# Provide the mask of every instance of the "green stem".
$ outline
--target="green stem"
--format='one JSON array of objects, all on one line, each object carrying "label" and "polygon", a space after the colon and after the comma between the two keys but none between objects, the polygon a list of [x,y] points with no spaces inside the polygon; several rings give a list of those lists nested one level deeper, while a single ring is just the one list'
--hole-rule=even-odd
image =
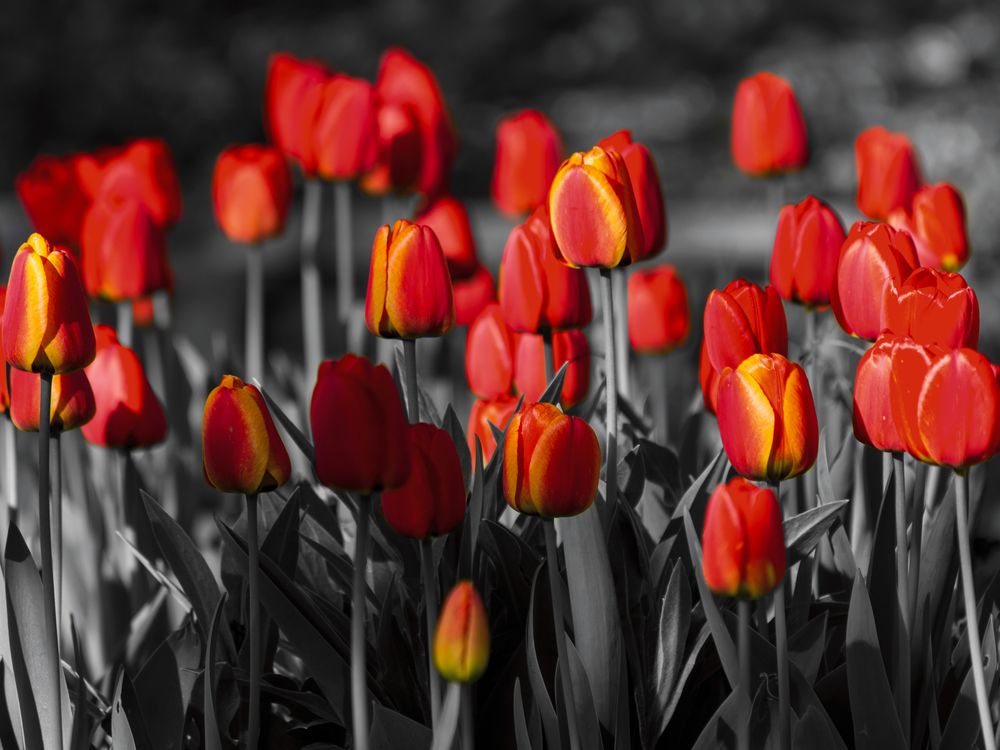
[{"label": "green stem", "polygon": [[53,486],[51,495],[53,503],[52,521],[53,525],[53,560],[57,631],[61,630],[61,622],[63,590],[62,586],[63,572],[63,546],[62,523],[63,519],[62,506],[61,438],[59,432],[54,432],[52,438]]},{"label": "green stem", "polygon": [[[785,591],[786,572],[785,578],[775,589],[773,597],[775,616],[775,630],[779,693],[779,737],[781,750],[791,750],[791,729],[790,684]],[[780,482],[775,482],[773,488],[776,498],[780,498]]]},{"label": "green stem", "polygon": [[359,750],[369,750],[368,724],[368,698],[366,666],[365,601],[365,577],[370,517],[370,497],[359,498],[356,527],[355,554],[352,583],[351,649],[352,719],[353,747]]},{"label": "green stem", "polygon": [[353,305],[353,262],[351,208],[351,182],[341,180],[334,185],[336,248],[338,300],[338,317],[347,326]]},{"label": "green stem", "polygon": [[116,307],[117,319],[116,330],[116,334],[120,343],[125,346],[129,347],[133,347],[133,314],[131,301],[126,300],[118,303]]},{"label": "green stem", "polygon": [[404,353],[404,375],[406,387],[406,403],[409,422],[415,425],[419,420],[419,397],[417,379],[416,351],[415,346],[417,341],[405,338],[402,342]]},{"label": "green stem", "polygon": [[318,262],[318,244],[321,228],[322,181],[315,179],[306,179],[304,185],[303,193],[301,247],[300,251],[301,263],[302,311],[303,320],[304,354],[307,382],[312,382],[323,356],[323,321],[321,301],[321,280]]},{"label": "green stem", "polygon": [[561,578],[559,572],[554,521],[543,521],[543,525],[546,548],[546,565],[549,578],[560,677],[566,708],[566,722],[568,730],[571,750],[578,750],[580,743],[575,700],[574,687],[571,674],[565,638],[565,625],[563,609]]},{"label": "green stem", "polygon": [[896,550],[896,573],[898,613],[897,652],[897,673],[896,696],[897,708],[905,738],[909,738],[911,685],[910,676],[910,616],[908,570],[908,554],[906,530],[907,523],[904,466],[902,453],[894,452],[892,458],[893,465]]},{"label": "green stem", "polygon": [[437,583],[434,570],[432,544],[430,538],[426,538],[419,541],[420,551],[420,563],[424,594],[427,631],[427,656],[429,676],[428,681],[429,694],[432,722],[432,730],[437,733],[440,717],[440,679],[434,664],[433,653],[433,641],[435,636],[438,605]]},{"label": "green stem", "polygon": [[52,383],[53,373],[43,372],[40,377],[39,452],[38,508],[42,574],[44,598],[44,624],[46,632],[46,641],[53,646],[44,650],[44,657],[51,684],[54,688],[54,705],[47,721],[43,718],[43,725],[48,723],[53,747],[63,748],[62,736],[59,639],[56,615],[55,584],[52,539],[52,528],[49,479],[50,420]]},{"label": "green stem", "polygon": [[751,675],[750,654],[751,616],[751,601],[741,598],[738,603],[739,624],[738,629],[738,646],[739,678],[738,689],[741,693],[737,746],[739,750],[749,750],[749,717],[752,706],[752,698],[750,690]]},{"label": "green stem", "polygon": [[249,380],[256,378],[259,382],[264,383],[263,299],[264,291],[263,247],[253,246],[246,249],[247,264],[246,291],[246,343],[245,341],[247,378]]},{"label": "green stem", "polygon": [[247,750],[257,750],[260,732],[260,697],[261,663],[259,596],[259,553],[258,530],[258,494],[252,493],[246,495],[247,513],[247,536],[249,552],[248,586],[249,590],[250,667],[249,706],[249,723],[247,741]]},{"label": "green stem", "polygon": [[606,418],[607,434],[605,475],[606,479],[606,499],[610,507],[614,507],[617,499],[617,432],[618,410],[617,397],[618,389],[615,360],[616,337],[615,333],[613,284],[611,269],[603,268],[600,270],[602,285],[604,314],[606,389]]}]

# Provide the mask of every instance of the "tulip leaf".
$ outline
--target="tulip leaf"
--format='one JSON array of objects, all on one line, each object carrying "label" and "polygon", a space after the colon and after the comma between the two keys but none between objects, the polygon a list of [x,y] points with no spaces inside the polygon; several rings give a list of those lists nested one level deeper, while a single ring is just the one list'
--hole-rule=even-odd
[{"label": "tulip leaf", "polygon": [[306,435],[281,408],[259,381],[254,377],[253,383],[261,393],[269,409],[299,449],[312,465],[315,463],[315,449],[313,444]]},{"label": "tulip leaf", "polygon": [[89,750],[91,729],[87,720],[87,708],[86,685],[83,675],[83,653],[73,616],[70,615],[70,626],[77,676],[77,682],[74,697],[74,709],[69,746],[70,750]]},{"label": "tulip leaf", "polygon": [[682,670],[691,615],[691,594],[684,565],[679,559],[674,565],[660,608],[658,633],[652,674],[654,695],[653,716],[663,716],[675,691],[674,689]]},{"label": "tulip leaf", "polygon": [[739,691],[733,690],[722,703],[703,729],[691,750],[717,750],[721,748],[737,748],[738,723],[747,720],[744,700]]},{"label": "tulip leaf", "polygon": [[514,730],[516,745],[516,750],[534,750],[528,731],[521,686],[520,678],[515,678],[514,689]]},{"label": "tulip leaf", "polygon": [[[419,375],[419,368],[418,366],[417,385],[418,415],[418,421],[428,423],[438,427],[442,427],[442,419],[433,401],[422,385],[422,379]],[[397,385],[403,394],[403,402],[408,414],[411,395],[406,392],[405,384],[398,381],[406,371],[404,349],[406,342],[401,342],[400,346],[395,347],[394,354],[396,366]]]},{"label": "tulip leaf", "polygon": [[672,718],[682,696],[684,688],[691,674],[697,665],[701,651],[711,636],[711,627],[706,623],[699,632],[685,662],[682,670],[674,686],[669,702],[660,715],[656,716],[657,724],[651,739],[658,740],[666,730],[670,720]]},{"label": "tulip leaf", "polygon": [[829,612],[824,611],[790,636],[788,640],[788,657],[798,669],[811,686],[815,683],[821,663],[826,644],[827,627]]},{"label": "tulip leaf", "polygon": [[811,553],[837,519],[838,514],[850,501],[842,500],[818,505],[785,520],[783,524],[785,541],[787,549],[787,567],[789,568]]},{"label": "tulip leaf", "polygon": [[[970,664],[944,729],[940,746],[944,750],[960,750],[974,747],[981,731],[973,672]],[[984,660],[984,675],[987,692],[991,691],[997,671],[997,646],[994,622],[992,615],[988,621],[982,641],[982,653]],[[967,620],[967,625],[971,622],[975,627],[975,619]],[[967,640],[968,634],[963,632],[962,638]]]},{"label": "tulip leaf", "polygon": [[112,743],[114,750],[148,750],[153,747],[138,707],[138,701],[131,682],[123,668],[119,673],[111,713]]},{"label": "tulip leaf", "polygon": [[431,731],[423,725],[376,702],[373,706],[371,718],[371,729],[369,737],[370,750],[398,750],[402,748],[411,748],[415,750],[425,750],[430,748],[433,739]]},{"label": "tulip leaf", "polygon": [[693,507],[695,500],[710,477],[714,475],[721,463],[725,463],[724,452],[721,448],[716,455],[703,470],[682,495],[675,508],[671,520],[681,520],[685,512],[690,512]]},{"label": "tulip leaf", "polygon": [[217,637],[227,594],[223,594],[216,606],[212,620],[206,647],[205,665],[203,675],[204,727],[204,736],[205,750],[222,750],[222,743],[219,730],[216,705],[217,701],[215,671]]},{"label": "tulip leaf", "polygon": [[565,694],[561,682],[562,670],[556,671],[557,703],[568,721],[576,719],[581,750],[601,750],[601,733],[588,678],[578,652],[571,639],[566,637],[566,653],[570,668],[575,708],[574,712],[566,712],[563,698]]},{"label": "tulip leaf", "polygon": [[482,446],[479,437],[475,436],[475,451],[474,472],[472,476],[472,485],[461,539],[459,559],[459,575],[463,578],[472,578],[478,539],[480,523],[483,517],[484,501],[484,474]]},{"label": "tulip leaf", "polygon": [[827,721],[825,721],[820,711],[813,706],[809,706],[801,718],[793,724],[793,733],[792,748],[808,748],[812,750],[838,750],[842,745]]},{"label": "tulip leaf", "polygon": [[549,403],[558,405],[560,400],[564,381],[568,369],[569,361],[563,363],[538,399],[538,403]]},{"label": "tulip leaf", "polygon": [[463,479],[463,487],[469,491],[472,472],[472,460],[467,447],[467,439],[464,431],[451,404],[449,404],[442,421],[442,427],[451,437],[455,446],[461,468]]},{"label": "tulip leaf", "polygon": [[[529,680],[535,705],[541,718],[547,746],[553,748],[562,748],[559,721],[539,661],[539,651],[537,647],[538,633],[545,633],[546,647],[542,653],[549,658],[549,673],[553,674],[555,667],[555,646],[551,629],[552,617],[551,608],[547,605],[551,600],[551,593],[547,584],[547,576],[542,574],[549,561],[545,560],[538,567],[532,580],[530,602],[526,626],[527,628],[525,653]],[[538,603],[545,602],[545,606]]]},{"label": "tulip leaf", "polygon": [[200,656],[200,645],[194,664],[180,664],[169,640],[163,640],[145,662],[137,675],[133,685],[138,706],[150,737],[157,737],[157,748],[172,750],[182,747],[184,718],[186,704],[180,679],[181,675],[197,669]]}]

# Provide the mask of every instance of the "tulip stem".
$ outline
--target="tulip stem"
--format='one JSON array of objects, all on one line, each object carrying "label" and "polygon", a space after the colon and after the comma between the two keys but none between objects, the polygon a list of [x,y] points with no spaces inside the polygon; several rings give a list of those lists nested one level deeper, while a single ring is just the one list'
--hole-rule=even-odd
[{"label": "tulip stem", "polygon": [[475,745],[474,736],[474,721],[472,699],[472,684],[465,683],[461,687],[461,721],[462,743],[462,750],[474,750]]},{"label": "tulip stem", "polygon": [[259,600],[259,553],[258,530],[258,494],[249,492],[246,496],[247,512],[247,533],[249,565],[248,570],[250,655],[249,715],[247,745],[248,750],[257,750],[260,731],[260,697],[261,663]]},{"label": "tulip stem", "polygon": [[301,247],[301,276],[305,374],[307,382],[312,382],[323,356],[323,321],[321,301],[321,281],[317,251],[321,228],[321,216],[322,182],[317,179],[307,179],[304,183],[303,193]]},{"label": "tulip stem", "polygon": [[347,330],[353,305],[353,265],[351,199],[351,183],[347,181],[338,181],[334,187],[334,198],[338,300],[338,315]]},{"label": "tulip stem", "polygon": [[[777,660],[779,693],[779,737],[781,750],[791,750],[791,731],[790,686],[785,589],[785,583],[788,579],[786,570],[786,576],[774,591],[773,600],[775,615],[775,633]],[[780,482],[775,481],[773,486],[773,490],[780,506]]]},{"label": "tulip stem", "polygon": [[741,708],[737,734],[738,742],[737,746],[739,750],[749,750],[749,723],[752,700],[750,688],[751,676],[750,651],[751,619],[751,601],[746,599],[739,599],[738,604],[738,646],[739,680],[738,686],[741,696]]},{"label": "tulip stem", "polygon": [[544,329],[541,334],[543,341],[543,353],[546,387],[550,384],[554,376],[553,332],[549,329]]},{"label": "tulip stem", "polygon": [[979,632],[969,536],[968,510],[969,500],[969,481],[968,470],[955,472],[956,529],[958,540],[960,563],[969,650],[985,750],[996,750],[996,743],[990,710],[989,699],[985,680]]},{"label": "tulip stem", "polygon": [[627,398],[631,398],[631,383],[629,367],[629,354],[627,306],[627,269],[621,268],[611,271],[615,289],[615,353],[616,365],[620,391]]},{"label": "tulip stem", "polygon": [[129,347],[133,347],[133,315],[132,304],[130,300],[125,300],[118,303],[116,307],[117,318],[116,329],[116,334],[119,341],[122,345]]},{"label": "tulip stem", "polygon": [[566,708],[566,720],[571,750],[578,750],[580,745],[574,689],[567,652],[563,607],[561,579],[558,562],[555,527],[554,521],[543,521],[546,550],[546,564],[549,580],[557,650],[559,672]]},{"label": "tulip stem", "polygon": [[359,750],[369,750],[368,724],[368,695],[366,675],[366,653],[367,643],[365,629],[365,578],[370,516],[370,496],[360,497],[357,507],[354,568],[352,579],[351,650],[352,716],[353,747]]},{"label": "tulip stem", "polygon": [[427,629],[427,657],[429,674],[428,681],[429,699],[432,721],[432,730],[436,732],[439,724],[440,710],[440,679],[434,664],[432,644],[435,636],[438,605],[437,584],[434,569],[432,544],[430,538],[420,539],[420,565],[423,584],[425,604],[425,613]]},{"label": "tulip stem", "polygon": [[[18,520],[18,493],[17,484],[18,468],[16,439],[17,431],[8,415],[3,421],[4,441],[4,471],[6,482],[5,486],[6,494],[6,501],[8,512],[8,522],[16,524]],[[3,534],[6,534],[7,529],[3,529]]]},{"label": "tulip stem", "polygon": [[248,380],[255,379],[262,383],[264,382],[264,351],[263,326],[264,282],[263,247],[253,246],[247,249],[246,307],[246,363]]},{"label": "tulip stem", "polygon": [[611,269],[603,267],[600,271],[602,283],[605,335],[606,405],[606,418],[607,434],[605,475],[606,483],[606,499],[610,507],[614,507],[617,499],[617,418],[618,414],[617,393],[618,395],[615,359],[616,343],[614,313],[614,299],[612,275]]},{"label": "tulip stem", "polygon": [[52,437],[53,486],[51,495],[53,500],[53,511],[52,515],[53,529],[53,568],[54,572],[55,606],[57,633],[61,628],[62,598],[63,598],[62,583],[63,573],[62,502],[61,437],[59,432],[54,432]]},{"label": "tulip stem", "polygon": [[905,738],[909,736],[910,716],[910,620],[907,535],[906,537],[907,517],[903,456],[901,452],[894,452],[892,456],[894,491],[896,547],[896,575],[898,612],[897,657],[897,684],[896,699],[898,711]]},{"label": "tulip stem", "polygon": [[[818,421],[822,429],[822,398],[821,375],[817,375],[818,353],[819,349],[816,331],[816,317],[818,313],[812,310],[807,310],[805,316],[806,344],[809,354],[806,364],[806,374],[812,394]],[[815,465],[805,473],[806,509],[815,508],[818,504],[818,476]]]},{"label": "tulip stem", "polygon": [[404,375],[406,387],[406,402],[408,419],[411,424],[419,423],[419,399],[417,378],[416,341],[412,339],[404,339],[402,343],[404,352]]}]

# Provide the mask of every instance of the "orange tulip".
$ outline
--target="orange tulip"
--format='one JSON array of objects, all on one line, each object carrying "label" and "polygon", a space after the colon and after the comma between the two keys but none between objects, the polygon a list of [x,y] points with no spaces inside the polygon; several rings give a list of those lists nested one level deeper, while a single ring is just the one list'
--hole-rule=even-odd
[{"label": "orange tulip", "polygon": [[497,300],[493,278],[488,269],[482,265],[478,265],[474,273],[467,278],[453,281],[453,295],[455,310],[455,324],[461,326],[469,326],[488,304]]},{"label": "orange tulip", "polygon": [[562,160],[563,148],[559,134],[549,119],[541,111],[528,109],[505,117],[498,123],[496,134],[496,148],[491,193],[494,202],[500,211],[512,217],[529,212],[545,201],[552,180]]},{"label": "orange tulip", "polygon": [[270,138],[282,153],[297,160],[302,165],[311,164],[310,153],[311,126],[315,121],[322,99],[321,93],[330,73],[318,62],[301,60],[288,53],[277,53],[270,57],[265,92],[265,119]]},{"label": "orange tulip", "polygon": [[773,287],[762,288],[744,279],[736,279],[721,291],[715,290],[710,293],[704,309],[704,338],[708,356],[714,370],[720,374],[727,367],[735,369],[748,357],[756,353],[786,355],[788,347],[787,322],[780,298]]},{"label": "orange tulip", "polygon": [[377,134],[377,158],[374,167],[361,178],[360,185],[363,190],[372,195],[385,195],[389,193],[408,193],[414,190],[420,174],[422,153],[421,131],[412,107],[405,104],[400,105],[378,102],[376,112]]},{"label": "orange tulip", "polygon": [[857,204],[863,214],[874,219],[885,219],[896,209],[910,210],[913,197],[922,184],[915,153],[911,142],[904,134],[889,132],[883,126],[868,128],[856,137],[855,144],[855,160],[858,179]]},{"label": "orange tulip", "polygon": [[181,192],[170,149],[162,139],[138,139],[117,150],[102,155],[93,162],[97,167],[96,180],[90,179],[94,200],[103,197],[118,201],[133,200],[142,203],[147,213],[155,224],[162,229],[176,224],[181,215]]},{"label": "orange tulip", "polygon": [[467,432],[467,437],[471,457],[475,460],[476,452],[476,438],[478,438],[482,448],[484,464],[488,464],[496,450],[497,444],[490,426],[492,424],[501,430],[505,429],[508,423],[515,413],[519,399],[510,395],[502,395],[490,400],[475,400],[470,413]]},{"label": "orange tulip", "polygon": [[337,74],[327,79],[318,91],[319,101],[314,121],[308,128],[305,165],[307,174],[315,173],[327,180],[354,179],[373,168],[377,157],[378,141],[373,86],[363,79]]},{"label": "orange tulip", "polygon": [[[83,370],[77,370],[72,372],[54,375],[52,381],[50,416],[50,430],[57,433],[77,429],[95,416],[95,397],[89,381]],[[10,418],[17,429],[27,432],[38,432],[40,413],[40,374],[12,368],[10,372]]]},{"label": "orange tulip", "polygon": [[213,177],[213,197],[216,219],[229,240],[242,243],[258,243],[280,234],[284,227],[291,199],[291,177],[284,159],[279,151],[271,147],[258,145],[231,146],[221,153],[217,160]]},{"label": "orange tulip", "polygon": [[[590,380],[590,347],[586,336],[581,330],[568,330],[552,333],[552,344],[553,372],[557,372],[564,364],[568,363],[559,401],[564,409],[570,409],[585,399],[589,390]],[[515,349],[514,381],[517,389],[528,402],[539,400],[547,387],[545,365],[544,339],[540,334],[518,334]]]},{"label": "orange tulip", "polygon": [[452,196],[440,196],[426,203],[413,220],[415,224],[423,225],[432,229],[439,242],[444,253],[453,282],[470,277],[480,266],[476,253],[476,246],[467,212],[462,203]]},{"label": "orange tulip", "polygon": [[888,215],[887,222],[896,228],[908,231],[911,235],[921,265],[955,272],[967,263],[970,252],[967,234],[965,205],[961,195],[953,186],[947,183],[923,186],[913,197],[912,210],[908,212],[902,207],[897,208]]},{"label": "orange tulip", "polygon": [[980,327],[978,298],[960,275],[922,267],[913,271],[902,284],[897,295],[886,297],[883,313],[883,328],[894,334],[908,336],[920,344],[937,344],[947,348],[977,348]]},{"label": "orange tulip", "polygon": [[680,346],[686,339],[690,329],[690,314],[686,289],[683,281],[672,264],[635,272],[630,275],[628,281],[628,329],[630,345],[637,352],[647,354],[663,354]]},{"label": "orange tulip", "polygon": [[459,581],[446,598],[439,617],[433,641],[433,656],[435,667],[444,678],[452,682],[468,683],[475,682],[486,669],[489,660],[490,642],[488,619],[482,601],[470,581]]},{"label": "orange tulip", "polygon": [[837,215],[829,206],[811,195],[799,203],[782,207],[779,215],[777,231],[772,252],[770,268],[770,283],[782,298],[813,308],[825,307],[830,304],[831,292],[840,251],[846,237],[843,227]]},{"label": "orange tulip", "polygon": [[751,176],[764,176],[796,170],[807,164],[809,153],[805,123],[798,101],[792,88],[785,79],[767,72],[760,72],[741,81],[737,89],[732,112],[731,141],[732,156],[737,168]]},{"label": "orange tulip", "polygon": [[15,191],[34,229],[55,243],[78,247],[83,220],[89,203],[89,197],[85,192],[79,172],[80,155],[59,156],[41,155],[33,160],[27,169],[16,176]]},{"label": "orange tulip", "polygon": [[492,303],[485,308],[470,326],[467,335],[465,365],[470,390],[477,396],[484,399],[491,399],[501,395],[510,393],[514,374],[514,337],[504,319],[498,304]]}]

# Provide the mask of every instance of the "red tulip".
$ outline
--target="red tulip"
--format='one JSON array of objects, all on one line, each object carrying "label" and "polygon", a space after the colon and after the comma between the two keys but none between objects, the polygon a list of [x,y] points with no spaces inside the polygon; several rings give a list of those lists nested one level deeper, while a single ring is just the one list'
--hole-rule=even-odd
[{"label": "red tulip", "polygon": [[[54,375],[52,381],[50,415],[50,428],[54,433],[77,429],[95,416],[95,397],[89,381],[83,370],[77,370],[72,372]],[[17,429],[27,432],[39,431],[40,407],[40,374],[10,368],[10,418]]]},{"label": "red tulip", "polygon": [[658,172],[651,154],[644,144],[633,141],[629,130],[620,130],[596,144],[602,148],[618,150],[624,160],[635,199],[640,223],[642,228],[643,244],[640,253],[631,259],[635,262],[653,257],[665,247],[667,239],[667,228],[664,201]]},{"label": "red tulip", "polygon": [[360,184],[363,190],[374,195],[385,195],[392,192],[407,193],[414,190],[420,174],[422,153],[421,132],[414,110],[411,106],[380,103],[376,111],[378,154],[373,169],[362,177]]},{"label": "red tulip", "polygon": [[686,289],[683,281],[672,264],[631,273],[628,280],[628,330],[631,347],[637,352],[647,354],[660,354],[668,352],[680,346],[687,337],[690,329],[690,314]]},{"label": "red tulip", "polygon": [[883,326],[891,333],[910,337],[919,344],[937,344],[947,348],[977,348],[979,336],[979,304],[975,293],[960,275],[922,267],[913,271],[901,286],[897,296],[885,300]]},{"label": "red tulip", "polygon": [[513,381],[514,369],[514,342],[513,335],[506,323],[498,304],[492,303],[486,307],[469,327],[466,342],[466,372],[470,390],[480,398],[491,399],[510,392]]},{"label": "red tulip", "polygon": [[891,396],[893,359],[900,346],[908,346],[913,342],[891,335],[882,335],[862,356],[857,367],[854,384],[853,417],[853,428],[856,439],[879,450],[892,452],[906,450],[893,414]]},{"label": "red tulip", "polygon": [[311,130],[322,100],[321,91],[329,75],[325,67],[317,62],[301,60],[288,53],[278,53],[270,56],[265,93],[265,119],[270,138],[282,153],[297,160],[301,165],[309,164]]},{"label": "red tulip", "polygon": [[837,214],[825,203],[809,195],[800,204],[783,206],[779,215],[778,226],[771,257],[770,283],[783,299],[803,304],[810,308],[821,308],[830,304],[831,292],[840,251],[846,236]]},{"label": "red tulip", "polygon": [[857,205],[863,214],[875,219],[884,219],[898,207],[909,212],[914,195],[920,187],[921,181],[916,156],[911,142],[904,134],[888,132],[884,127],[878,126],[863,131],[855,140],[855,160],[858,179]]},{"label": "red tulip", "polygon": [[337,74],[328,78],[319,91],[320,101],[313,124],[308,128],[306,170],[328,180],[344,180],[355,179],[375,166],[378,148],[377,129],[373,86],[363,79]]},{"label": "red tulip", "polygon": [[433,641],[433,658],[435,667],[446,680],[459,683],[470,683],[476,681],[486,669],[489,660],[490,642],[488,619],[482,601],[470,581],[459,581],[446,598],[439,617]]},{"label": "red tulip", "polygon": [[485,266],[479,265],[474,273],[469,278],[453,281],[453,294],[455,309],[455,323],[459,326],[469,326],[488,304],[496,300],[496,292],[492,275]]},{"label": "red tulip", "polygon": [[[10,405],[10,397],[7,380],[9,379],[5,376],[6,368],[3,361],[0,359],[0,414],[6,413]],[[0,321],[2,321],[3,312],[5,307],[6,295],[7,290],[5,285],[0,285]],[[2,337],[2,325],[0,325],[0,352],[3,352]]]},{"label": "red tulip", "polygon": [[158,227],[165,228],[176,224],[181,215],[181,192],[170,149],[162,139],[137,139],[111,155],[100,169],[95,198],[105,196],[119,201],[134,200],[141,202],[152,220]]},{"label": "red tulip", "polygon": [[548,118],[541,111],[528,109],[505,117],[498,123],[496,134],[496,152],[491,187],[493,201],[501,212],[513,216],[529,212],[545,202],[551,182],[562,160],[563,148],[559,134]]},{"label": "red tulip", "polygon": [[807,163],[809,154],[805,122],[793,89],[785,79],[767,72],[760,72],[741,81],[737,89],[733,107],[731,134],[731,149],[734,162],[740,170],[751,176],[760,176],[797,170]]},{"label": "red tulip", "polygon": [[78,247],[83,220],[89,201],[81,181],[78,167],[79,155],[61,156],[42,155],[35,158],[26,170],[18,174],[15,183],[15,189],[19,199],[35,230],[55,243]]},{"label": "red tulip", "polygon": [[[553,372],[557,372],[564,364],[568,364],[559,400],[564,409],[569,409],[585,399],[589,390],[590,380],[590,347],[586,336],[581,330],[569,330],[552,333]],[[518,391],[523,394],[527,402],[537,401],[545,391],[546,385],[544,341],[541,335],[519,333],[515,347],[514,381]]]},{"label": "red tulip", "polygon": [[700,351],[699,364],[699,381],[702,391],[704,408],[711,414],[716,414],[720,373],[714,369],[708,355],[707,342],[703,339]]},{"label": "red tulip", "polygon": [[213,177],[213,198],[216,218],[229,240],[242,243],[258,243],[277,235],[283,230],[291,199],[291,177],[284,159],[276,149],[259,145],[232,146],[221,153],[217,160]]},{"label": "red tulip", "polygon": [[470,414],[467,432],[470,454],[475,461],[476,453],[476,438],[478,438],[482,448],[484,463],[488,464],[492,457],[497,447],[496,441],[490,428],[491,423],[503,431],[514,414],[519,402],[518,398],[508,395],[502,395],[490,400],[476,400],[473,405]]},{"label": "red tulip", "polygon": [[462,203],[452,196],[441,196],[426,203],[414,219],[414,223],[431,228],[438,240],[444,253],[452,280],[466,279],[476,272],[480,266],[476,253],[476,247],[468,215]]},{"label": "red tulip", "polygon": [[152,296],[145,296],[132,299],[132,316],[134,324],[137,328],[150,328],[155,322],[155,304]]},{"label": "red tulip", "polygon": [[716,372],[720,373],[727,367],[735,369],[748,357],[755,353],[787,355],[788,346],[787,323],[781,301],[773,287],[762,288],[744,279],[736,279],[721,291],[716,290],[710,293],[704,309],[704,337],[709,359]]},{"label": "red tulip", "polygon": [[902,207],[894,209],[886,220],[894,227],[908,231],[911,235],[921,265],[949,271],[957,271],[967,262],[970,252],[967,235],[965,206],[961,194],[951,185],[947,183],[923,186],[913,197],[912,209],[909,213]]}]

